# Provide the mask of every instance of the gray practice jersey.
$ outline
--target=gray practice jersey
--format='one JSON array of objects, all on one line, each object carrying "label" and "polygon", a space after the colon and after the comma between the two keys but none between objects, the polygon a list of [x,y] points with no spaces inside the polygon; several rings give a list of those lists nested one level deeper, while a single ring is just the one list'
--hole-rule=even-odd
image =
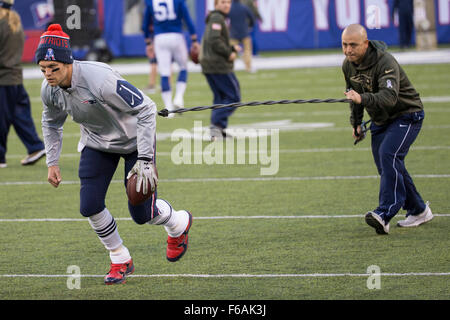
[{"label": "gray practice jersey", "polygon": [[73,68],[71,87],[65,90],[59,87],[51,87],[45,79],[42,84],[41,95],[43,103],[42,126],[46,152],[47,166],[58,165],[62,144],[63,125],[68,115],[72,117],[73,121],[80,124],[81,137],[79,143],[78,152],[86,146],[98,150],[112,153],[127,154],[138,150],[138,157],[154,158],[154,150],[156,127],[156,105],[152,100],[120,76],[120,74],[104,63],[74,61]]}]

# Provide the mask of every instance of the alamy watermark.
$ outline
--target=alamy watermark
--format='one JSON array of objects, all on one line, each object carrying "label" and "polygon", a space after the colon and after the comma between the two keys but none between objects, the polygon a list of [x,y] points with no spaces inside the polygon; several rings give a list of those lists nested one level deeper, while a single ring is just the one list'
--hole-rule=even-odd
[{"label": "alamy watermark", "polygon": [[368,289],[370,290],[377,289],[381,289],[381,270],[379,266],[375,265],[370,265],[367,269],[367,273],[370,274],[370,275],[367,280],[366,284]]},{"label": "alamy watermark", "polygon": [[67,279],[66,285],[69,290],[77,289],[81,289],[81,270],[79,266],[75,265],[71,265],[67,267],[67,272],[69,275]]},{"label": "alamy watermark", "polygon": [[66,27],[70,30],[76,29],[79,30],[81,29],[81,8],[77,5],[71,5],[67,7],[66,12],[69,15],[66,20]]},{"label": "alamy watermark", "polygon": [[274,175],[278,173],[279,167],[279,129],[247,128],[239,128],[227,131],[233,137],[211,141],[210,132],[202,126],[202,121],[194,121],[194,125],[193,132],[186,129],[176,129],[171,135],[171,140],[178,143],[172,148],[171,155],[171,159],[174,164],[179,165],[205,164],[210,165],[250,165],[259,166],[261,175]]},{"label": "alamy watermark", "polygon": [[381,29],[381,11],[379,7],[375,5],[371,5],[367,7],[366,12],[366,25],[368,29]]}]

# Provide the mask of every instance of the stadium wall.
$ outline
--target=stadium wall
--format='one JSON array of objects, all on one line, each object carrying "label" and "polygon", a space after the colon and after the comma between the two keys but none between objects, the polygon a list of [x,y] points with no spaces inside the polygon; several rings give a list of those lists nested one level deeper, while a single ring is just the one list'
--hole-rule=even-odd
[{"label": "stadium wall", "polygon": [[[398,45],[398,22],[396,18],[391,16],[391,8],[393,0],[258,0],[258,4],[263,20],[259,24],[259,31],[257,35],[260,50],[265,51],[298,49],[331,48],[340,47],[340,36],[344,27],[351,23],[359,23],[367,27],[369,38],[383,40],[389,45]],[[134,56],[144,56],[144,41],[140,29],[144,7],[144,0],[92,0],[97,8],[98,26],[111,51],[115,57]],[[21,16],[26,34],[26,40],[23,61],[32,61],[39,37],[47,25],[52,22],[54,11],[52,7],[53,0],[22,0],[16,2],[14,7]],[[435,3],[436,31],[438,44],[450,43],[450,0],[429,0]],[[204,21],[208,12],[213,6],[214,0],[187,0],[199,33],[203,33],[205,25]],[[83,49],[76,52],[76,58],[83,59]],[[70,35],[71,31],[63,25],[64,30]],[[81,30],[84,26],[82,15],[81,20]],[[76,0],[69,2],[77,4]]]}]

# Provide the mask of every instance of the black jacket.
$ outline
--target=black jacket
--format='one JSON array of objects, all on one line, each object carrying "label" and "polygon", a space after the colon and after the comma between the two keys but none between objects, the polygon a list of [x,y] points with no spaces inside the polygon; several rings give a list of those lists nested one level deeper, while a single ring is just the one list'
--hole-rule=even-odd
[{"label": "black jacket", "polygon": [[225,21],[226,16],[222,12],[214,10],[206,17],[206,25],[202,40],[200,57],[200,62],[203,73],[214,74],[225,74],[233,72],[234,62],[228,60],[234,48],[230,45],[230,39],[228,27]]},{"label": "black jacket", "polygon": [[363,115],[365,109],[374,123],[378,125],[383,125],[388,123],[402,114],[419,111],[423,109],[423,105],[418,94],[412,85],[404,71],[393,56],[386,51],[387,46],[384,42],[371,40],[368,48],[361,64],[357,65],[345,59],[342,68],[344,75],[347,89],[353,89],[361,95],[362,101],[361,105],[350,104],[351,112],[350,121],[353,127],[361,124]]},{"label": "black jacket", "polygon": [[24,31],[21,29],[15,33],[13,33],[9,26],[7,17],[0,19],[0,85],[2,86],[19,85],[23,83],[22,69],[21,62],[25,37]]}]

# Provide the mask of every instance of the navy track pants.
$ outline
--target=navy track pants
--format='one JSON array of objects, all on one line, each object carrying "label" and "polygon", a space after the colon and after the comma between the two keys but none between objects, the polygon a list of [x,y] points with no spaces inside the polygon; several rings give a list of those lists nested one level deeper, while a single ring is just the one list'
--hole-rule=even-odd
[{"label": "navy track pants", "polygon": [[18,136],[27,150],[28,154],[44,149],[44,144],[38,135],[31,114],[31,106],[29,97],[23,85],[13,85],[9,86],[0,86],[0,163],[5,163],[6,161],[5,156],[7,148],[7,139],[10,127],[13,126]]},{"label": "navy track pants", "polygon": [[402,208],[406,210],[411,214],[417,214],[425,210],[425,204],[405,166],[405,158],[411,146],[420,132],[425,113],[421,111],[402,115],[389,124],[382,126],[377,126],[372,122],[371,128],[372,150],[373,157],[379,173],[381,177],[380,181],[379,198],[379,205],[375,212],[381,215],[386,222],[389,222],[398,212]]}]

